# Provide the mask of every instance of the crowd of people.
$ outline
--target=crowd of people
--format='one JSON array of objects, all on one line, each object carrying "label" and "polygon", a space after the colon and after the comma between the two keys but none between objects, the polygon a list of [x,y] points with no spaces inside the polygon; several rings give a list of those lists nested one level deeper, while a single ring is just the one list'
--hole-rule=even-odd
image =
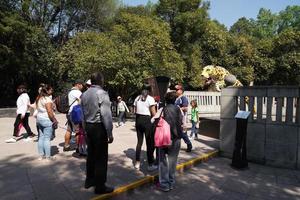
[{"label": "crowd of people", "polygon": [[[179,84],[175,86],[176,91],[168,91],[165,96],[164,101],[164,106],[160,108],[158,103],[150,94],[150,86],[145,86],[139,95],[135,99],[133,105],[136,118],[135,122],[137,141],[135,155],[134,168],[139,169],[140,165],[141,150],[145,136],[148,167],[148,171],[159,170],[159,181],[156,188],[166,192],[173,189],[175,182],[175,175],[177,160],[181,144],[181,139],[183,139],[187,146],[186,151],[191,152],[193,147],[190,138],[197,138],[198,109],[196,100],[191,101],[192,113],[191,119],[192,125],[191,133],[189,138],[187,131],[187,111],[189,103],[187,97],[183,95],[184,91],[183,86]],[[103,89],[104,79],[102,73],[96,72],[91,75],[90,80],[85,82],[78,80],[73,82],[73,86],[68,93],[68,110],[66,114],[67,124],[63,151],[69,151],[73,150],[70,144],[72,133],[75,133],[76,143],[76,152],[82,155],[86,156],[86,178],[84,186],[86,188],[95,187],[95,194],[111,193],[114,189],[106,185],[108,161],[108,145],[114,141],[113,132],[113,123],[111,103],[108,93]],[[16,89],[19,96],[17,100],[17,115],[14,125],[13,138],[6,140],[7,143],[15,143],[20,137],[20,129],[22,126],[26,129],[28,141],[35,136],[30,127],[28,121],[30,115],[29,108],[35,109],[34,114],[36,118],[36,125],[38,133],[38,160],[45,160],[50,161],[54,159],[51,155],[50,142],[55,136],[55,130],[59,127],[58,122],[55,116],[55,100],[52,99],[53,89],[50,85],[45,84],[41,84],[35,102],[31,105],[25,84],[20,86]],[[171,144],[163,147],[156,147],[154,139],[155,128],[158,120],[162,116],[170,127]],[[122,97],[118,95],[117,100],[118,127],[124,126],[125,122],[125,113],[130,111]],[[74,119],[74,111],[78,112],[79,107],[82,117],[79,121]],[[79,148],[82,143],[82,136],[87,148]],[[87,90],[83,92],[84,86],[87,86]]]}]

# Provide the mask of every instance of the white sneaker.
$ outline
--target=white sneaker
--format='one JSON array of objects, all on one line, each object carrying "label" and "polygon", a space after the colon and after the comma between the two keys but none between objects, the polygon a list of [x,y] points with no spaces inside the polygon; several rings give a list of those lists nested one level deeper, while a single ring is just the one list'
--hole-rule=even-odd
[{"label": "white sneaker", "polygon": [[26,138],[22,141],[27,142],[31,142],[33,140],[29,137]]},{"label": "white sneaker", "polygon": [[141,168],[140,167],[140,161],[136,161],[134,164],[134,168],[137,169]]},{"label": "white sneaker", "polygon": [[44,159],[46,157],[42,156],[38,156],[40,157],[36,160],[40,161]]},{"label": "white sneaker", "polygon": [[50,157],[46,157],[45,160],[46,162],[50,162],[55,160],[55,157],[51,156]]},{"label": "white sneaker", "polygon": [[154,171],[158,169],[158,166],[156,165],[149,165],[147,169],[149,171]]},{"label": "white sneaker", "polygon": [[11,138],[4,141],[7,143],[16,143],[18,141],[14,138]]}]

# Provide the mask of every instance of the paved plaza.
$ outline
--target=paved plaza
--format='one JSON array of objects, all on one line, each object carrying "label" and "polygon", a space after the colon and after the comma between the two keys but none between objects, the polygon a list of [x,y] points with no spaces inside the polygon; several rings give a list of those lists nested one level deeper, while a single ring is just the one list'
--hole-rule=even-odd
[{"label": "paved plaza", "polygon": [[[7,145],[4,141],[12,136],[14,118],[0,118],[0,199],[36,199],[40,200],[53,199],[76,199],[80,200],[91,199],[101,199],[101,197],[94,195],[92,187],[88,191],[83,187],[85,176],[85,158],[79,157],[73,152],[62,152],[65,130],[63,129],[65,121],[64,115],[57,115],[61,127],[56,131],[56,138],[51,142],[53,156],[55,156],[55,160],[50,162],[42,161],[38,161],[37,148],[37,143],[33,141],[26,142],[22,139],[15,143]],[[241,171],[233,170],[230,166],[230,160],[225,158],[215,157],[207,161],[196,165],[189,169],[177,174],[177,182],[174,189],[167,193],[156,190],[153,183],[146,184],[137,188],[110,198],[123,200],[128,199],[187,199],[191,200],[196,199],[210,200],[229,199],[239,199],[256,200],[263,199],[267,200],[272,199],[300,199],[300,171],[275,168],[249,163],[249,170]],[[109,146],[109,155],[108,184],[117,188],[131,183],[143,178],[148,175],[154,175],[148,173],[146,169],[146,162],[145,151],[143,155],[141,170],[134,169],[132,164],[135,156],[136,135],[133,120],[128,120],[125,126],[118,128],[114,128],[114,143]],[[182,142],[182,145],[179,157],[179,163],[183,163],[215,150],[218,148],[218,140],[204,136],[200,136],[199,140],[193,140],[194,150],[190,153],[185,152],[186,145]],[[31,127],[35,133],[35,119],[31,117],[30,122]],[[145,150],[145,143],[142,149]]]}]

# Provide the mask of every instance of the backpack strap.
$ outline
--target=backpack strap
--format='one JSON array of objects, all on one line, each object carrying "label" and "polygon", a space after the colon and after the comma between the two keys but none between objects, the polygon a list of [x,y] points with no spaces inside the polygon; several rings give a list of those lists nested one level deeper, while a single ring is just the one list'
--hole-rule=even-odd
[{"label": "backpack strap", "polygon": [[72,105],[69,105],[69,109],[78,99],[77,98],[70,104]]}]

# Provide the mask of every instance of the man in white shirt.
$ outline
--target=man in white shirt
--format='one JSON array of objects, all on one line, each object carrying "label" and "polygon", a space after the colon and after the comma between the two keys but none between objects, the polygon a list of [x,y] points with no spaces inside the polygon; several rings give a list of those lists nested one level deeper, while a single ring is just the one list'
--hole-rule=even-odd
[{"label": "man in white shirt", "polygon": [[68,95],[69,105],[70,106],[69,109],[67,116],[67,123],[68,125],[67,130],[65,136],[65,142],[64,146],[63,151],[69,151],[71,150],[70,145],[71,136],[71,132],[74,131],[76,135],[76,141],[78,145],[78,140],[79,126],[81,125],[77,124],[74,124],[71,119],[70,115],[74,106],[79,104],[82,93],[83,85],[83,81],[79,80],[76,80],[73,84],[73,86],[71,90]]}]

